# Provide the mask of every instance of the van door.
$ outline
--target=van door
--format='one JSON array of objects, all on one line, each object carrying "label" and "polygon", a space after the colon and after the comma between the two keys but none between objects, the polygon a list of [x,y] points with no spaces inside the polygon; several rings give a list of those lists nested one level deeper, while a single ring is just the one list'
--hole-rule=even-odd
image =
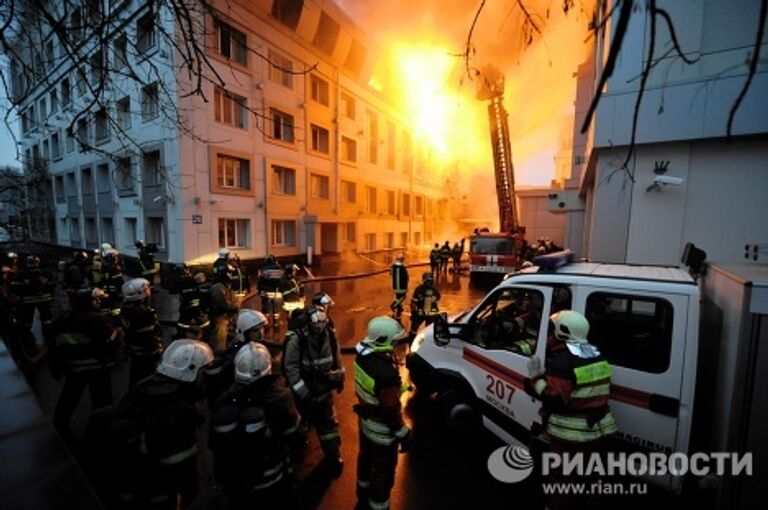
[{"label": "van door", "polygon": [[624,291],[613,288],[587,287],[577,298],[576,309],[582,309],[590,324],[589,340],[607,357],[613,368],[611,398],[611,408],[617,422],[620,436],[632,444],[635,449],[668,452],[676,451],[682,446],[685,452],[687,445],[679,445],[677,434],[682,386],[687,323],[688,296],[683,294],[663,294],[633,291]]},{"label": "van door", "polygon": [[539,412],[540,402],[532,398],[523,391],[525,380],[530,377],[529,369],[534,364],[543,367],[549,314],[552,297],[552,288],[529,285],[505,285],[494,290],[469,316],[463,342],[454,342],[461,345],[463,362],[462,367],[481,405],[486,426],[508,442],[521,442],[526,444],[531,423],[541,423]]}]

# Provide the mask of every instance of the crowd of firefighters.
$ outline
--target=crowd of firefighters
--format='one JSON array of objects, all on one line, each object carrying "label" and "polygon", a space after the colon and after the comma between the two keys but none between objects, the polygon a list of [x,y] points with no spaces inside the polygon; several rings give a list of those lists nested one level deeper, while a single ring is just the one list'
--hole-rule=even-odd
[{"label": "crowd of firefighters", "polygon": [[[86,388],[90,390],[96,432],[88,439],[95,454],[96,471],[110,474],[103,482],[110,503],[122,508],[186,508],[198,492],[197,458],[201,450],[199,427],[207,422],[207,444],[212,453],[217,492],[232,508],[285,507],[292,497],[292,468],[302,461],[308,427],[315,428],[323,454],[320,469],[333,478],[342,473],[341,442],[333,395],[342,391],[347,378],[331,313],[332,297],[319,291],[304,307],[302,285],[297,281],[295,265],[282,266],[270,255],[259,272],[258,288],[262,311],[240,307],[236,294],[247,291],[249,285],[242,263],[224,248],[212,267],[212,282],[203,272],[194,274],[183,264],[177,266],[169,290],[179,295],[178,319],[171,343],[156,313],[153,292],[157,271],[152,248],[138,241],[140,275],[125,276],[121,254],[106,244],[94,253],[78,252],[59,267],[59,277],[45,272],[35,254],[26,257],[23,267],[14,253],[4,256],[0,304],[3,336],[32,360],[48,352],[54,378],[65,380],[54,413],[54,423],[63,436],[70,436],[70,420]],[[398,255],[390,271],[393,292],[392,315],[371,318],[365,337],[357,344],[354,371],[360,446],[357,464],[358,501],[374,510],[388,508],[398,453],[412,448],[412,435],[402,418],[400,396],[404,390],[394,352],[397,343],[414,336],[421,324],[433,322],[439,312],[440,292],[434,284],[434,271],[425,272],[412,294],[409,332],[402,325],[403,306],[408,290],[408,274],[403,255]],[[113,402],[112,373],[124,358],[129,363],[129,390],[118,402]],[[280,318],[279,307],[289,311],[283,343],[269,342],[264,332]],[[61,284],[67,302],[54,321],[51,305],[57,284]],[[39,314],[45,346],[38,349],[31,331],[35,312]],[[546,379],[532,380],[531,394],[547,395]],[[582,345],[573,358],[591,360],[600,354]],[[571,338],[578,333],[581,344],[586,343],[585,325],[570,329]],[[599,380],[586,382],[604,389],[605,370]],[[291,299],[301,303],[293,308],[284,307]]]}]

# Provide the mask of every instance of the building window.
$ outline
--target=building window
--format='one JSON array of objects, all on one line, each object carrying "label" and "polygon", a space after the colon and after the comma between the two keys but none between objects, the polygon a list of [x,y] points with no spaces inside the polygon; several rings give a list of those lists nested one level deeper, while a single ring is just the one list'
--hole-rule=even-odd
[{"label": "building window", "polygon": [[[116,173],[118,190],[118,194],[122,196],[135,194],[135,180],[133,176],[131,160],[130,157],[117,159],[116,166]],[[133,242],[131,241],[131,247]]]},{"label": "building window", "polygon": [[35,105],[31,104],[27,110],[27,118],[29,129],[32,130],[36,129],[38,125],[36,114]]},{"label": "building window", "polygon": [[123,35],[116,39],[113,44],[113,64],[114,70],[120,70],[127,65],[128,61],[127,56],[127,52],[128,42],[127,37],[124,33]]},{"label": "building window", "polygon": [[38,124],[42,126],[47,120],[46,98],[43,96],[38,104]]},{"label": "building window", "polygon": [[50,100],[51,114],[57,113],[59,108],[59,104],[58,93],[56,87],[51,90],[50,96]]},{"label": "building window", "polygon": [[63,78],[61,81],[61,101],[62,107],[65,107],[71,103],[71,87],[70,82],[68,78]]},{"label": "building window", "polygon": [[92,217],[85,217],[85,234],[86,246],[90,247],[94,246],[98,244],[98,231],[97,227],[96,218]]},{"label": "building window", "polygon": [[76,184],[75,172],[71,172],[67,174],[66,188],[67,196],[73,198],[77,197],[78,192]]},{"label": "building window", "polygon": [[340,184],[341,188],[341,201],[348,203],[356,203],[356,183],[350,181],[346,181],[342,180]]},{"label": "building window", "polygon": [[351,242],[356,242],[356,224],[353,222],[347,222],[343,224],[342,234],[344,241]]},{"label": "building window", "polygon": [[105,163],[97,166],[96,182],[97,188],[97,193],[108,193],[111,188],[110,182],[109,165]]},{"label": "building window", "polygon": [[362,69],[365,60],[366,52],[366,48],[356,39],[353,40],[346,58],[344,65],[344,67],[354,75],[358,75]]},{"label": "building window", "polygon": [[121,129],[126,130],[130,128],[131,124],[130,97],[127,96],[116,102],[116,108],[117,124]]},{"label": "building window", "polygon": [[54,187],[56,202],[59,203],[64,203],[66,200],[66,194],[64,184],[64,175],[59,175],[55,177]]},{"label": "building window", "polygon": [[71,127],[67,127],[65,131],[66,147],[66,152],[69,153],[74,151],[74,144],[75,138],[73,134]]},{"label": "building window", "polygon": [[101,230],[101,243],[108,243],[115,247],[116,245],[114,234],[114,227],[112,218],[103,217],[101,220],[102,229]]},{"label": "building window", "polygon": [[86,119],[79,119],[77,122],[76,137],[79,145],[79,149],[81,152],[85,150],[89,143],[88,131],[88,127]]},{"label": "building window", "polygon": [[274,108],[270,108],[270,114],[272,125],[271,137],[276,140],[280,140],[286,142],[293,143],[294,139],[294,118],[293,116]]},{"label": "building window", "polygon": [[159,112],[159,102],[158,87],[157,83],[153,83],[142,88],[142,97],[141,101],[142,111],[142,120],[146,122],[157,117]]},{"label": "building window", "polygon": [[388,121],[387,126],[388,135],[387,156],[387,169],[394,170],[396,163],[396,129],[394,123]]},{"label": "building window", "polygon": [[146,217],[145,234],[145,241],[149,244],[156,244],[159,249],[165,249],[165,234],[164,219],[161,217]]},{"label": "building window", "polygon": [[365,208],[366,212],[371,213],[377,213],[377,191],[375,187],[366,186],[366,199]]},{"label": "building window", "polygon": [[218,221],[218,226],[219,248],[247,248],[249,244],[250,221],[247,219],[230,219],[220,218]]},{"label": "building window", "polygon": [[356,117],[356,102],[354,98],[350,95],[344,92],[340,92],[340,110],[343,116],[349,119],[354,120]]},{"label": "building window", "polygon": [[369,110],[367,113],[368,135],[368,163],[377,164],[378,160],[378,121],[376,113]]},{"label": "building window", "polygon": [[218,33],[218,52],[223,56],[234,61],[243,66],[247,66],[247,38],[244,33],[221,21],[217,21]]},{"label": "building window", "polygon": [[125,226],[124,235],[124,245],[132,248],[137,240],[137,218],[125,218],[124,221]]},{"label": "building window", "polygon": [[384,248],[386,249],[390,249],[394,248],[394,233],[392,232],[388,232],[386,233],[385,234],[385,244]]},{"label": "building window", "polygon": [[329,154],[329,131],[322,127],[312,124],[311,125],[311,150],[325,154]]},{"label": "building window", "polygon": [[214,105],[215,121],[231,125],[243,129],[247,128],[247,99],[231,93],[217,86],[214,89]]},{"label": "building window", "polygon": [[329,106],[329,85],[327,81],[312,73],[310,76],[311,96],[312,100],[326,106]]},{"label": "building window", "polygon": [[402,198],[401,211],[404,216],[410,216],[411,212],[411,195],[407,193],[403,193]]},{"label": "building window", "polygon": [[136,23],[136,39],[137,37],[136,47],[138,52],[143,53],[153,48],[156,44],[155,29],[154,14],[150,12],[138,19]]},{"label": "building window", "polygon": [[402,132],[403,148],[403,170],[405,174],[409,175],[412,171],[412,147],[410,134],[407,130]]},{"label": "building window", "polygon": [[270,68],[269,69],[269,76],[272,81],[290,89],[293,89],[293,61],[274,50],[270,49],[268,55]]},{"label": "building window", "polygon": [[81,181],[82,193],[84,196],[89,195],[87,196],[93,195],[94,190],[93,185],[93,181],[92,172],[90,168],[83,168],[81,171]]},{"label": "building window", "polygon": [[94,87],[98,87],[102,81],[105,68],[104,63],[103,53],[99,51],[90,58],[91,83]]},{"label": "building window", "polygon": [[106,109],[102,109],[95,113],[95,138],[96,142],[101,142],[106,141],[109,137],[108,119]]},{"label": "building window", "polygon": [[50,158],[50,144],[48,140],[49,139],[45,139],[42,144],[43,150],[43,159],[47,162]]},{"label": "building window", "polygon": [[294,169],[277,165],[272,165],[272,193],[286,195],[295,195],[296,189],[295,175],[296,173]]},{"label": "building window", "polygon": [[274,0],[271,11],[271,16],[293,30],[296,30],[302,12],[304,1],[302,0]]},{"label": "building window", "polygon": [[408,243],[408,232],[401,232],[400,237],[400,242],[399,246],[402,247],[406,247]]},{"label": "building window", "polygon": [[342,161],[357,163],[357,141],[347,137],[342,136],[341,141],[341,150],[342,148],[341,157]]},{"label": "building window", "polygon": [[73,246],[79,246],[81,238],[80,227],[79,222],[79,218],[70,218],[70,239]]},{"label": "building window", "polygon": [[422,196],[415,196],[414,199],[414,203],[415,215],[418,216],[423,216],[424,214],[424,200]]},{"label": "building window", "polygon": [[320,21],[319,21],[313,42],[314,45],[329,55],[333,54],[338,38],[340,31],[340,25],[324,11],[321,11]]},{"label": "building window", "polygon": [[152,151],[144,154],[142,163],[143,171],[143,187],[152,187],[159,186],[161,182],[160,155],[160,151]]},{"label": "building window", "polygon": [[418,246],[421,244],[421,232],[415,232],[414,235],[414,244]]},{"label": "building window", "polygon": [[250,160],[229,156],[222,154],[217,154],[216,157],[217,162],[216,167],[216,180],[218,187],[222,189],[239,190],[250,190]]},{"label": "building window", "polygon": [[286,247],[295,246],[296,242],[296,221],[289,221],[275,220],[271,222],[272,230],[271,245],[277,247],[285,246]]},{"label": "building window", "polygon": [[365,235],[365,250],[368,251],[374,251],[377,249],[376,246],[376,234],[374,233],[368,233],[366,234]]},{"label": "building window", "polygon": [[329,199],[329,180],[328,176],[316,174],[311,174],[310,179],[310,197],[318,199]]},{"label": "building window", "polygon": [[77,85],[76,86],[78,95],[82,96],[86,93],[87,89],[87,80],[85,72],[82,68],[78,68],[76,72]]},{"label": "building window", "polygon": [[58,132],[52,134],[51,139],[51,149],[52,153],[51,154],[53,159],[58,159],[62,157],[60,138]]},{"label": "building window", "polygon": [[390,215],[396,215],[396,196],[395,191],[391,190],[386,190],[387,198],[387,213]]}]

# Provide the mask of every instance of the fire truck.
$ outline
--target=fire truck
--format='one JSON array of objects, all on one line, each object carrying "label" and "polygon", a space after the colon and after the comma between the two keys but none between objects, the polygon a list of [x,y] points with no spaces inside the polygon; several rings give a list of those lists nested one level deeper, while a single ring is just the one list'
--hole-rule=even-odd
[{"label": "fire truck", "polygon": [[469,255],[470,259],[470,276],[475,277],[480,274],[506,274],[518,269],[522,261],[522,248],[525,228],[520,226],[515,203],[514,171],[510,145],[508,122],[508,114],[503,104],[504,76],[495,68],[488,66],[482,71],[477,87],[477,99],[488,101],[488,113],[494,165],[496,192],[498,203],[500,232],[490,232],[485,229],[475,231],[470,237]]}]

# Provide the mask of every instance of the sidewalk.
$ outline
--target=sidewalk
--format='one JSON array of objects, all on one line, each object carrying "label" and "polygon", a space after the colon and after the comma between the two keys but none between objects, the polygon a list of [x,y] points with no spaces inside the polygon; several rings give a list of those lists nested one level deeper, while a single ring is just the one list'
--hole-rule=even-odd
[{"label": "sidewalk", "polygon": [[0,501],[3,508],[19,510],[67,509],[74,508],[85,510],[103,508],[86,478],[70,454],[48,418],[44,416],[36,399],[7,349],[4,342],[0,341],[0,439]]}]

